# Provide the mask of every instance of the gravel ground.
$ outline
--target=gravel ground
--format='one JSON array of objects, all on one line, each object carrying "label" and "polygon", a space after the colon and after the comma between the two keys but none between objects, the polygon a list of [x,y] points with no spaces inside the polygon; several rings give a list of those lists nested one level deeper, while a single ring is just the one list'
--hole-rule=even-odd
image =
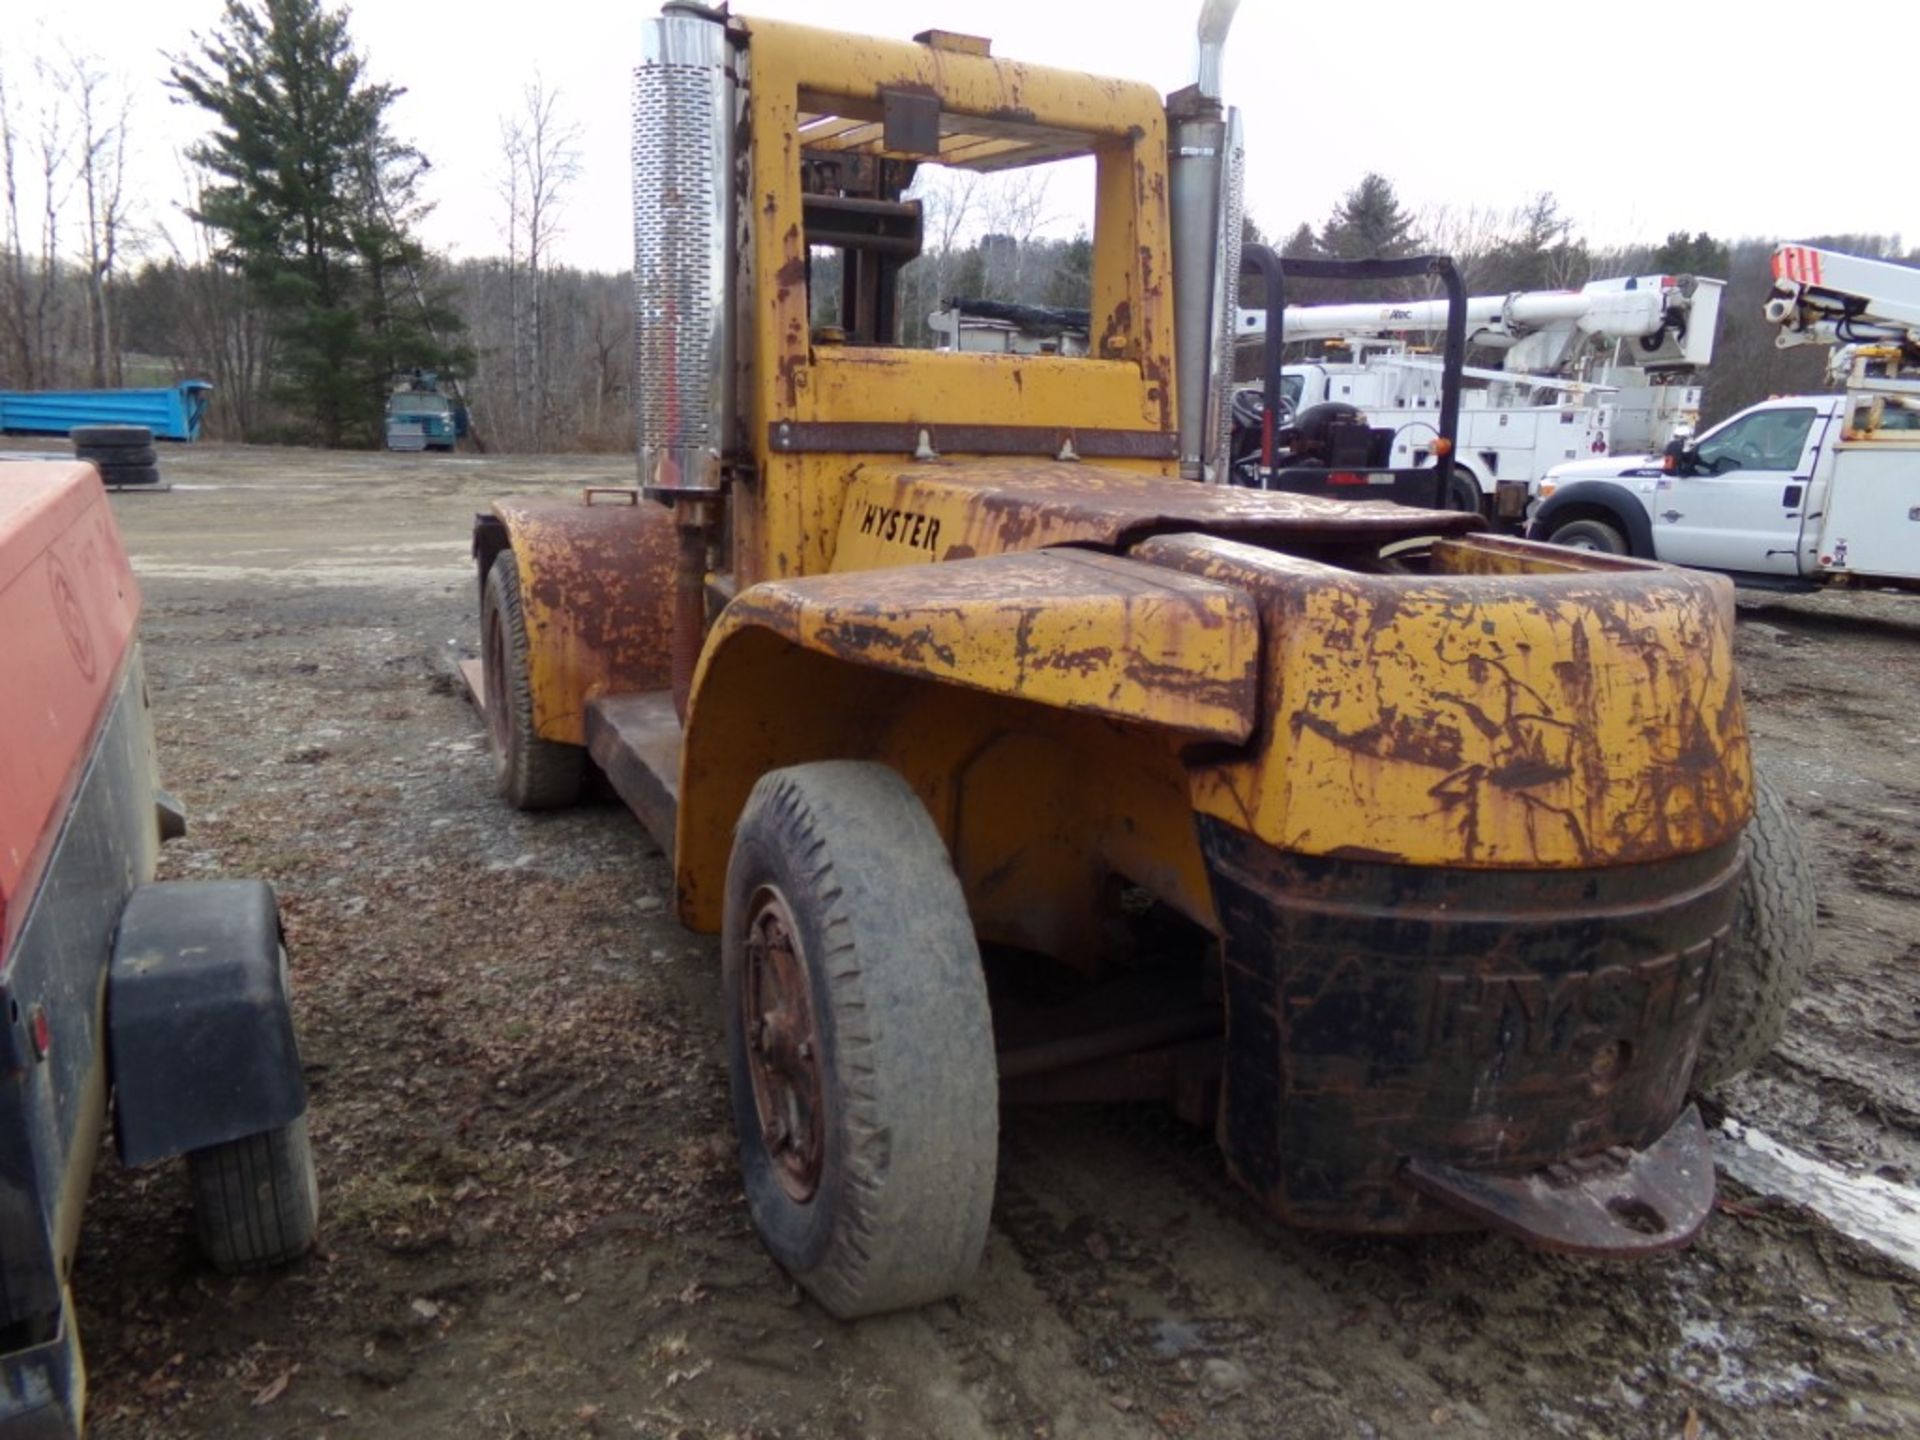
[{"label": "gravel ground", "polygon": [[[166,855],[169,874],[259,874],[277,883],[287,917],[325,1214],[319,1253],[283,1276],[222,1280],[194,1258],[182,1175],[101,1167],[75,1278],[98,1436],[416,1437],[729,1436],[1522,1436],[1641,1437],[1896,1435],[1920,1430],[1920,1278],[1804,1206],[1731,1181],[1703,1238],[1684,1253],[1630,1266],[1538,1255],[1493,1236],[1401,1243],[1305,1236],[1274,1225],[1228,1182],[1208,1141],[1157,1112],[1115,1107],[1009,1113],[992,1235],[979,1281],[962,1300],[851,1326],[828,1319],[781,1277],[752,1237],[732,1172],[713,945],[668,918],[665,861],[616,803],[530,818],[496,804],[479,721],[451,680],[451,659],[477,639],[467,526],[491,496],[626,480],[625,460],[377,456],[195,447],[162,455],[172,492],[114,498],[146,597],[144,632],[165,779],[188,804],[193,830]],[[1823,900],[1819,973],[1780,1050],[1710,1108],[1901,1202],[1920,1170],[1920,598],[1831,595],[1743,606],[1738,648],[1760,752],[1813,839]]]}]

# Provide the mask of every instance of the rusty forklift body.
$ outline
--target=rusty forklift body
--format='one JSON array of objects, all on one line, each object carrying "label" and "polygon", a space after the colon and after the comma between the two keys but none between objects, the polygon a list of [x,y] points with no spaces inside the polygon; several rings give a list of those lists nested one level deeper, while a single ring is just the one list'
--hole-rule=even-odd
[{"label": "rusty forklift body", "polygon": [[[1733,670],[1731,588],[1716,577],[1492,537],[1477,516],[1256,492],[1206,482],[1212,434],[1207,357],[1240,264],[1228,243],[1175,284],[1181,157],[1213,147],[1230,179],[1235,128],[1204,83],[1165,102],[1147,87],[994,59],[984,42],[937,33],[897,43],[672,6],[650,32],[635,104],[639,485],[570,503],[502,501],[475,526],[481,584],[512,582],[513,616],[488,608],[481,691],[498,752],[566,757],[582,746],[673,858],[680,918],[695,931],[742,933],[751,974],[787,932],[727,915],[739,827],[769,778],[823,762],[864,761],[902,778],[937,833],[973,930],[990,951],[1097,977],[1113,968],[1114,908],[1156,907],[1201,937],[1190,998],[1206,1018],[1015,1044],[997,1008],[1003,1093],[1067,1096],[1163,1091],[1215,1126],[1232,1173],[1284,1219],[1327,1229],[1413,1231],[1492,1223],[1558,1248],[1625,1254],[1685,1242],[1711,1208],[1712,1168],[1686,1094],[1742,869],[1751,780],[1744,714]],[[894,344],[896,272],[919,249],[919,205],[901,194],[926,164],[994,170],[1085,155],[1095,171],[1090,353],[1083,357],[910,350]],[[810,310],[810,278],[826,247],[843,257],[842,311],[825,327]],[[833,1078],[804,1070],[787,1044],[781,1104],[835,1108]],[[1204,229],[1238,236],[1230,183],[1214,172]],[[1176,289],[1204,310],[1176,370]],[[795,1203],[814,1203],[819,1163],[780,1172]],[[756,1054],[771,1021],[747,1017]]]}]

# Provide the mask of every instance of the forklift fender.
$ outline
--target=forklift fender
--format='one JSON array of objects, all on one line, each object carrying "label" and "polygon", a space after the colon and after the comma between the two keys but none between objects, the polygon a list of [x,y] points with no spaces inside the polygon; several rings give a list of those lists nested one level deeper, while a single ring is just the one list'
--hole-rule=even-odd
[{"label": "forklift fender", "polygon": [[123,1164],[140,1166],[285,1126],[305,1112],[307,1100],[285,979],[281,931],[274,892],[263,880],[153,882],[135,890],[122,912],[108,978],[107,1011],[116,1141]]},{"label": "forklift fender", "polygon": [[600,694],[656,691],[670,684],[676,538],[672,511],[626,490],[609,497],[592,490],[585,501],[506,501],[476,520],[473,548],[482,590],[490,567],[502,550],[509,550],[518,568],[526,628],[535,731],[541,739],[584,745],[586,703]]},{"label": "forklift fender", "polygon": [[[1189,743],[1244,744],[1255,729],[1261,630],[1252,600],[1230,585],[1125,558],[1057,548],[914,566],[764,582],[741,593],[720,616],[703,651],[686,720],[675,850],[683,921],[697,929],[718,928],[719,899],[734,823],[752,786],[766,768],[828,758],[882,758],[940,790],[999,736],[1020,730],[1075,728],[1080,764],[1118,730],[1146,738],[1168,757]],[[1128,804],[1174,816],[1191,849],[1191,813],[1177,779],[1164,804],[1144,795]],[[911,713],[921,728],[905,736],[885,725],[885,717]],[[908,694],[951,697],[939,706],[908,706]],[[936,821],[951,833],[966,826],[935,804]],[[981,720],[984,702],[999,707],[993,720]]]}]

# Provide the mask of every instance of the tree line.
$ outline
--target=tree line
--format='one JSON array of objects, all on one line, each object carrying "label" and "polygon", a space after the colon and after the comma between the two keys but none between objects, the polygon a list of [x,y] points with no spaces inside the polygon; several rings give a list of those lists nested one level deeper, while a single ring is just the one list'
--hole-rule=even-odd
[{"label": "tree line", "polygon": [[[389,109],[402,90],[374,79],[348,31],[348,15],[320,0],[227,0],[217,26],[167,63],[171,96],[205,114],[209,133],[181,157],[182,193],[175,227],[142,225],[129,180],[129,94],[94,58],[69,52],[33,62],[40,104],[28,114],[0,61],[0,173],[6,205],[0,243],[0,388],[92,388],[206,377],[216,386],[209,431],[220,439],[332,445],[377,444],[384,398],[394,374],[424,366],[453,376],[483,445],[509,451],[621,450],[630,445],[631,276],[583,271],[554,263],[568,196],[579,175],[579,129],[537,76],[499,119],[498,200],[502,255],[453,263],[419,241],[428,159],[391,129]],[[1450,254],[1473,294],[1576,287],[1595,277],[1686,272],[1728,281],[1705,403],[1711,420],[1773,393],[1820,388],[1825,356],[1815,348],[1779,351],[1760,316],[1774,240],[1676,232],[1650,245],[1598,246],[1581,237],[1550,192],[1504,212],[1477,206],[1404,207],[1387,177],[1369,172],[1317,224],[1301,223],[1276,245],[1284,257]],[[987,177],[926,167],[913,193],[922,202],[923,250],[899,275],[900,343],[932,345],[928,316],[955,295],[1079,309],[1089,304],[1092,246],[1085,232],[1061,239],[1042,170]],[[1894,236],[1794,237],[1849,253],[1920,263]],[[834,313],[838,270],[829,252],[815,253],[815,321]],[[1363,297],[1332,283],[1299,281],[1288,288],[1294,304]],[[1245,238],[1266,239],[1249,218]]]}]

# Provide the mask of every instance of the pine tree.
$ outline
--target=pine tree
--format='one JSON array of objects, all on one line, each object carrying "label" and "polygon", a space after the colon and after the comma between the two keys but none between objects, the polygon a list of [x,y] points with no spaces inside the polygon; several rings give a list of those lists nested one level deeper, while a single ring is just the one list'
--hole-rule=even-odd
[{"label": "pine tree", "polygon": [[1418,249],[1414,217],[1402,209],[1390,180],[1370,171],[1337,205],[1319,235],[1319,245],[1323,253],[1338,258],[1397,258],[1412,254]]},{"label": "pine tree", "polygon": [[1283,245],[1280,252],[1283,258],[1312,258],[1322,254],[1319,241],[1310,225],[1303,221],[1294,231]]},{"label": "pine tree", "polygon": [[1731,265],[1730,249],[1724,242],[1716,241],[1705,231],[1690,235],[1683,231],[1670,233],[1664,243],[1654,251],[1653,267],[1664,273],[1697,275],[1724,279],[1729,273]]},{"label": "pine tree", "polygon": [[348,10],[329,11],[320,0],[227,0],[221,22],[211,36],[195,37],[199,54],[172,58],[170,85],[181,99],[210,112],[215,130],[188,152],[215,180],[202,192],[196,217],[224,239],[219,259],[241,276],[270,316],[279,358],[276,391],[289,412],[303,417],[310,436],[329,446],[376,437],[386,385],[394,369],[457,364],[457,319],[425,282],[425,253],[409,231],[424,209],[416,192],[426,159],[389,133],[385,113],[402,91],[371,80],[348,32]]},{"label": "pine tree", "polygon": [[1573,288],[1585,283],[1592,271],[1592,258],[1584,241],[1573,236],[1573,222],[1562,214],[1556,196],[1544,190],[1514,214],[1512,231],[1497,242],[1477,261],[1474,282],[1490,290],[1509,291]]}]

